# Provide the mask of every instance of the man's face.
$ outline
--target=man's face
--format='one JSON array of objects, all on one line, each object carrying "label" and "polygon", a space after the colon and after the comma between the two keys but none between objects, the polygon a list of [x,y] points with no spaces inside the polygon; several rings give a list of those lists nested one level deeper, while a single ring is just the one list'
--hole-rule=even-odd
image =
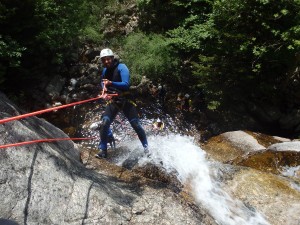
[{"label": "man's face", "polygon": [[113,65],[113,57],[104,57],[102,58],[101,59],[102,63],[104,67],[109,68]]}]

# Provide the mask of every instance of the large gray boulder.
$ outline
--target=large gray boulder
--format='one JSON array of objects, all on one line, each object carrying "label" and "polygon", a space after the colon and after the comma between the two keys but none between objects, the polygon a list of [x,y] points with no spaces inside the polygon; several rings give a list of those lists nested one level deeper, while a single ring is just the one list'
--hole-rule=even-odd
[{"label": "large gray boulder", "polygon": [[202,147],[208,154],[212,158],[221,162],[227,162],[245,154],[265,149],[265,147],[256,140],[258,139],[244,131],[233,131],[231,132],[227,132],[211,138]]},{"label": "large gray boulder", "polygon": [[[151,187],[146,183],[142,185],[137,185],[135,180],[128,182],[85,168],[80,161],[80,153],[73,141],[62,141],[60,142],[42,143],[0,149],[0,189],[1,197],[0,212],[1,224],[88,224],[215,224],[214,220],[203,210],[196,206],[184,201],[184,199],[168,189],[158,186]],[[32,117],[26,119],[0,124],[0,145],[38,139],[68,137],[61,130],[42,119]],[[20,110],[0,92],[0,119],[20,114]]]}]

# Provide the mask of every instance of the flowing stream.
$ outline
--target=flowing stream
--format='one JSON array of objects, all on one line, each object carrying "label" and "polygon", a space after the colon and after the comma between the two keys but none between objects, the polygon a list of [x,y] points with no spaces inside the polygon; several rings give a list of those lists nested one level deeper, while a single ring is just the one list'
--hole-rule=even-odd
[{"label": "flowing stream", "polygon": [[[152,132],[152,126],[154,119],[147,119],[144,115],[142,122],[148,137],[150,155],[144,155],[142,146],[130,125],[123,116],[118,116],[112,126],[115,138],[117,139],[117,146],[116,150],[109,150],[109,154],[120,151],[118,154],[114,154],[112,162],[118,165],[122,166],[126,160],[137,159],[138,166],[143,166],[149,163],[153,164],[170,174],[176,174],[177,179],[184,185],[189,187],[197,203],[205,208],[214,218],[218,224],[231,225],[260,225],[269,224],[261,214],[252,207],[247,207],[243,202],[233,198],[222,189],[223,184],[217,177],[220,172],[218,163],[210,161],[206,158],[206,153],[198,145],[193,136],[183,135],[193,128],[178,128],[171,117],[164,115],[165,129],[160,133]],[[100,121],[100,110],[94,111],[93,110],[85,115],[85,124],[83,124],[81,132],[82,136],[99,136],[99,131],[90,131],[89,126],[93,123]],[[93,149],[97,148],[98,140],[90,142],[86,147]]]},{"label": "flowing stream", "polygon": [[[205,153],[201,148],[194,143],[194,139],[192,137],[175,134],[170,134],[167,136],[149,136],[149,142],[151,154],[150,157],[144,156],[140,158],[138,162],[140,167],[149,163],[155,164],[157,167],[161,167],[168,173],[172,173],[177,175],[177,179],[184,185],[189,185],[196,201],[207,209],[219,224],[236,225],[249,224],[247,225],[269,224],[260,213],[251,208],[249,208],[240,201],[236,199],[234,199],[224,191],[222,189],[222,183],[217,180],[215,174],[219,172],[218,169],[213,162],[209,162],[206,158]],[[127,142],[121,144],[131,151],[135,151],[135,149],[142,149],[138,140]],[[124,155],[117,160],[117,164],[121,165],[125,158],[132,155]]]}]

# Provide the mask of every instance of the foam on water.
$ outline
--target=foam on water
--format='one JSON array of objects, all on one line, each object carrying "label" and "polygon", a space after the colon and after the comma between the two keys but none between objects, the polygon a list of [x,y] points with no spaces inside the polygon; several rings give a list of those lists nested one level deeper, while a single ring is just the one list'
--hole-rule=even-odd
[{"label": "foam on water", "polygon": [[[269,224],[259,212],[252,208],[248,208],[240,201],[231,197],[221,188],[222,184],[215,180],[212,175],[214,172],[205,156],[205,152],[193,142],[193,138],[176,134],[165,136],[161,136],[149,137],[149,141],[151,156],[151,158],[143,157],[138,161],[141,166],[149,162],[164,168],[168,173],[172,172],[177,174],[178,178],[183,184],[187,184],[191,186],[194,196],[197,202],[205,207],[219,224],[234,225],[241,225],[246,224],[248,225]],[[126,144],[132,149],[141,148],[139,140],[136,140]]]},{"label": "foam on water", "polygon": [[300,166],[295,166],[297,167],[287,167],[283,168],[282,174],[285,176],[297,177],[300,177],[300,172],[299,174],[298,176],[298,171],[300,171]]}]

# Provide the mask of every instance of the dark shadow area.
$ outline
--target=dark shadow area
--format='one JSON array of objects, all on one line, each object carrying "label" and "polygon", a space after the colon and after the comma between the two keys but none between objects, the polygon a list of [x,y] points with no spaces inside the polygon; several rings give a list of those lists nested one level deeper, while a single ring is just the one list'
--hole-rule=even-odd
[{"label": "dark shadow area", "polygon": [[20,225],[20,224],[12,220],[6,219],[4,219],[0,218],[0,225]]},{"label": "dark shadow area", "polygon": [[24,212],[24,225],[27,225],[28,215],[29,206],[32,192],[31,187],[32,183],[32,179],[34,170],[34,167],[36,160],[38,152],[38,148],[36,148],[34,152],[32,162],[30,168],[30,173],[28,179],[27,191],[28,193],[25,205]]},{"label": "dark shadow area", "polygon": [[86,199],[86,204],[84,216],[82,221],[82,225],[84,225],[84,220],[88,218],[89,204],[90,193],[93,186],[93,183],[91,183],[90,187],[89,187]]}]

